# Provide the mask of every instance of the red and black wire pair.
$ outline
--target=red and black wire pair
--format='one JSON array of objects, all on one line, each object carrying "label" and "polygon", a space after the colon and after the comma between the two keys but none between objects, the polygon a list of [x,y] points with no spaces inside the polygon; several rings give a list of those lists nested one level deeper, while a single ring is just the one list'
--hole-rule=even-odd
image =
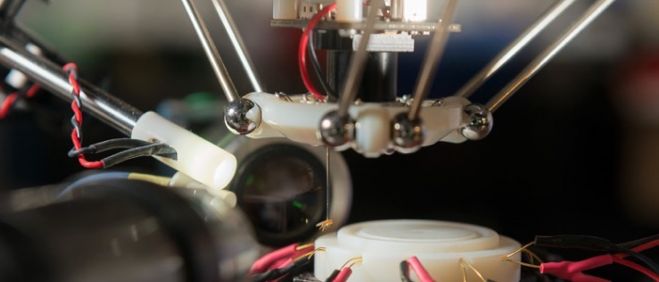
[{"label": "red and black wire pair", "polygon": [[7,117],[17,102],[21,97],[30,98],[34,97],[39,92],[40,88],[38,84],[34,84],[28,88],[25,92],[16,91],[8,94],[0,104],[0,119],[3,119]]},{"label": "red and black wire pair", "polygon": [[[538,236],[532,244],[543,247],[553,248],[582,249],[594,251],[603,251],[608,253],[577,261],[570,261],[546,262],[536,266],[542,274],[548,274],[564,280],[578,282],[608,282],[609,280],[594,276],[585,272],[602,267],[615,264],[626,267],[646,276],[654,281],[659,281],[659,274],[655,269],[657,264],[640,253],[655,248],[659,245],[659,235],[654,236],[628,243],[620,244],[615,244],[605,239],[591,236],[573,235],[559,235],[557,236]],[[632,257],[646,264],[646,266],[641,265],[629,259],[627,259]]]},{"label": "red and black wire pair", "polygon": [[311,257],[316,251],[313,244],[306,244],[302,245],[298,244],[292,244],[285,247],[278,249],[267,254],[255,261],[250,268],[250,273],[251,281],[258,282],[276,280],[286,276],[294,274],[309,266],[311,262]]},{"label": "red and black wire pair", "polygon": [[[62,68],[67,74],[72,96],[71,109],[73,112],[71,119],[72,130],[70,136],[73,146],[68,155],[73,158],[77,158],[81,166],[91,169],[107,168],[134,158],[157,155],[174,159],[176,159],[176,151],[169,146],[163,143],[152,143],[144,141],[127,138],[123,138],[113,139],[97,143],[87,147],[82,147],[83,137],[83,105],[81,97],[81,88],[78,79],[78,66],[74,63],[68,63]],[[100,153],[116,149],[124,149],[124,150],[97,161],[91,161],[86,158],[86,155]]]}]

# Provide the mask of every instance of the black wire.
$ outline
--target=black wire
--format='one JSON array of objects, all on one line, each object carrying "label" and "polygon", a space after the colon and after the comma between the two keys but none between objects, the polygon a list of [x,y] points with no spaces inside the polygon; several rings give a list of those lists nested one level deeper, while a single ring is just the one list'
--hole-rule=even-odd
[{"label": "black wire", "polygon": [[263,282],[278,279],[287,275],[294,275],[301,270],[308,266],[312,261],[311,259],[302,259],[295,262],[288,266],[281,268],[270,270],[264,273],[259,274],[253,277],[251,281],[256,282]]},{"label": "black wire", "polygon": [[27,0],[10,0],[8,1],[4,1],[2,8],[0,12],[2,18],[2,22],[1,24],[4,32],[8,31],[8,29],[14,25],[15,19],[21,10]]},{"label": "black wire", "polygon": [[536,236],[534,241],[536,246],[540,247],[559,248],[579,249],[595,251],[614,252],[618,251],[621,248],[616,245],[607,239],[599,237],[587,235],[555,235],[553,236]]},{"label": "black wire", "polygon": [[109,156],[102,159],[105,168],[111,167],[120,163],[136,158],[156,155],[173,159],[177,158],[175,149],[163,143],[152,143],[141,140],[126,138],[116,138],[89,145],[78,150],[72,149],[68,152],[68,157],[75,158],[83,154],[94,154],[119,149],[126,149],[124,150]]},{"label": "black wire", "polygon": [[400,268],[400,277],[402,282],[413,282],[409,274],[409,265],[407,261],[402,261],[399,266]]},{"label": "black wire", "polygon": [[322,71],[316,51],[313,44],[314,36],[314,32],[312,31],[309,36],[309,38],[307,46],[311,61],[313,71],[325,94],[329,96],[336,97],[336,94],[329,84],[326,80],[325,76],[323,75]]},{"label": "black wire", "polygon": [[636,259],[641,262],[647,266],[653,271],[656,273],[659,273],[659,265],[654,261],[645,255],[632,251],[628,249],[625,249],[624,253]]},{"label": "black wire", "polygon": [[299,274],[305,270],[312,262],[314,260],[310,259],[302,259],[302,260],[295,263],[288,269],[285,269],[284,273],[286,274],[284,275],[294,276]]},{"label": "black wire", "polygon": [[[525,272],[530,273],[538,279],[533,280],[536,281],[550,282],[549,278],[538,270],[539,269],[527,268],[522,268],[522,271]],[[531,262],[532,261],[536,259],[528,253],[524,252],[523,251],[522,256],[526,256],[527,261]],[[529,250],[530,250],[535,254],[542,258],[542,255],[538,253],[537,249],[533,249],[530,246]],[[492,281],[494,280],[488,280],[489,281],[487,282]],[[524,281],[526,280],[521,280]]]},{"label": "black wire", "polygon": [[625,248],[631,249],[635,247],[652,241],[659,240],[659,234],[655,234],[657,235],[654,235],[639,239],[631,241],[618,244],[618,246]]},{"label": "black wire", "polygon": [[156,155],[163,156],[174,159],[176,159],[176,151],[171,147],[163,143],[155,143],[149,145],[128,149],[112,155],[102,159],[102,161],[104,164],[104,168],[107,168],[132,159],[141,157],[152,156]]},{"label": "black wire", "polygon": [[116,138],[96,143],[82,148],[78,150],[72,149],[68,152],[68,156],[72,158],[77,157],[81,154],[93,154],[105,152],[110,150],[121,149],[129,149],[148,145],[153,144],[142,140],[127,138]]},{"label": "black wire", "polygon": [[[558,235],[554,236],[536,236],[535,241],[535,245],[540,247],[559,248],[578,249],[603,252],[612,253],[624,253],[636,259],[646,265],[654,272],[659,273],[659,265],[651,259],[644,255],[633,251],[626,247],[618,245],[604,238],[587,235]],[[646,240],[649,238],[639,239],[642,240]],[[634,244],[637,241],[633,241]]]},{"label": "black wire", "polygon": [[325,279],[325,282],[331,282],[337,277],[340,272],[340,270],[336,269]]}]

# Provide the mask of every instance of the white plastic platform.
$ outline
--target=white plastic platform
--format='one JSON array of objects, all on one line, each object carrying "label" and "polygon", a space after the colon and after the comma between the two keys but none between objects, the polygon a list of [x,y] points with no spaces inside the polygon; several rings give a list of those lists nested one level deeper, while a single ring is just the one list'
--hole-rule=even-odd
[{"label": "white plastic platform", "polygon": [[[352,257],[363,257],[363,264],[352,268],[353,272],[349,281],[354,282],[377,281],[400,281],[400,262],[412,256],[417,256],[436,281],[449,282],[463,282],[463,274],[459,260],[463,259],[475,267],[485,278],[500,282],[516,282],[520,280],[520,266],[506,261],[501,258],[521,247],[519,243],[509,238],[501,236],[491,229],[467,224],[437,221],[415,220],[388,220],[360,223],[343,227],[336,233],[322,236],[315,241],[316,248],[325,247],[327,252],[315,254],[315,276],[322,280],[326,279],[334,269],[339,268]],[[481,281],[472,271],[467,270],[467,281]],[[519,260],[519,254],[511,259]]]}]

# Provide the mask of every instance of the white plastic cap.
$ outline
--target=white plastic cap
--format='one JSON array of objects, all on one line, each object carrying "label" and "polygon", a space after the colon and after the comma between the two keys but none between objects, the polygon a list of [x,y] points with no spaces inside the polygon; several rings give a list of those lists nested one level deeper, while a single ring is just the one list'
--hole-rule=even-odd
[{"label": "white plastic cap", "polygon": [[273,19],[293,20],[298,18],[298,0],[273,0]]},{"label": "white plastic cap", "polygon": [[363,19],[363,0],[337,0],[336,15],[336,21],[341,22],[361,22]]},{"label": "white plastic cap", "polygon": [[167,158],[155,157],[165,164],[201,183],[211,188],[225,188],[230,183],[237,169],[237,162],[235,157],[230,153],[224,150],[153,112],[147,112],[140,117],[135,126],[132,132],[132,138],[152,142],[156,140],[165,143],[174,148],[177,152],[177,160]]}]

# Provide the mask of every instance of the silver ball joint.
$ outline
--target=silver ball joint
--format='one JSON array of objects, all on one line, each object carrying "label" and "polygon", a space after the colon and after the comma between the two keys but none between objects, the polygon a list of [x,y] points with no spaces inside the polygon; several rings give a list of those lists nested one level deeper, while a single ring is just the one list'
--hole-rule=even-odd
[{"label": "silver ball joint", "polygon": [[261,123],[261,111],[260,107],[250,100],[241,98],[231,102],[224,108],[224,114],[225,124],[232,133],[240,135],[246,135],[254,131]]},{"label": "silver ball joint", "polygon": [[475,141],[483,139],[489,135],[492,130],[493,126],[493,118],[492,114],[488,109],[481,105],[476,104],[472,104],[465,107],[464,111],[467,116],[469,120],[469,124],[462,128],[461,133],[467,139]]},{"label": "silver ball joint", "polygon": [[421,148],[424,140],[424,136],[422,122],[420,118],[413,120],[409,119],[408,113],[403,112],[395,116],[392,125],[392,141],[396,148],[396,150],[402,153],[411,153],[415,152]]},{"label": "silver ball joint", "polygon": [[333,111],[326,114],[320,121],[319,129],[318,133],[319,137],[325,145],[339,149],[337,150],[347,149],[355,137],[356,131],[355,121],[348,115],[342,116],[336,111]]}]

